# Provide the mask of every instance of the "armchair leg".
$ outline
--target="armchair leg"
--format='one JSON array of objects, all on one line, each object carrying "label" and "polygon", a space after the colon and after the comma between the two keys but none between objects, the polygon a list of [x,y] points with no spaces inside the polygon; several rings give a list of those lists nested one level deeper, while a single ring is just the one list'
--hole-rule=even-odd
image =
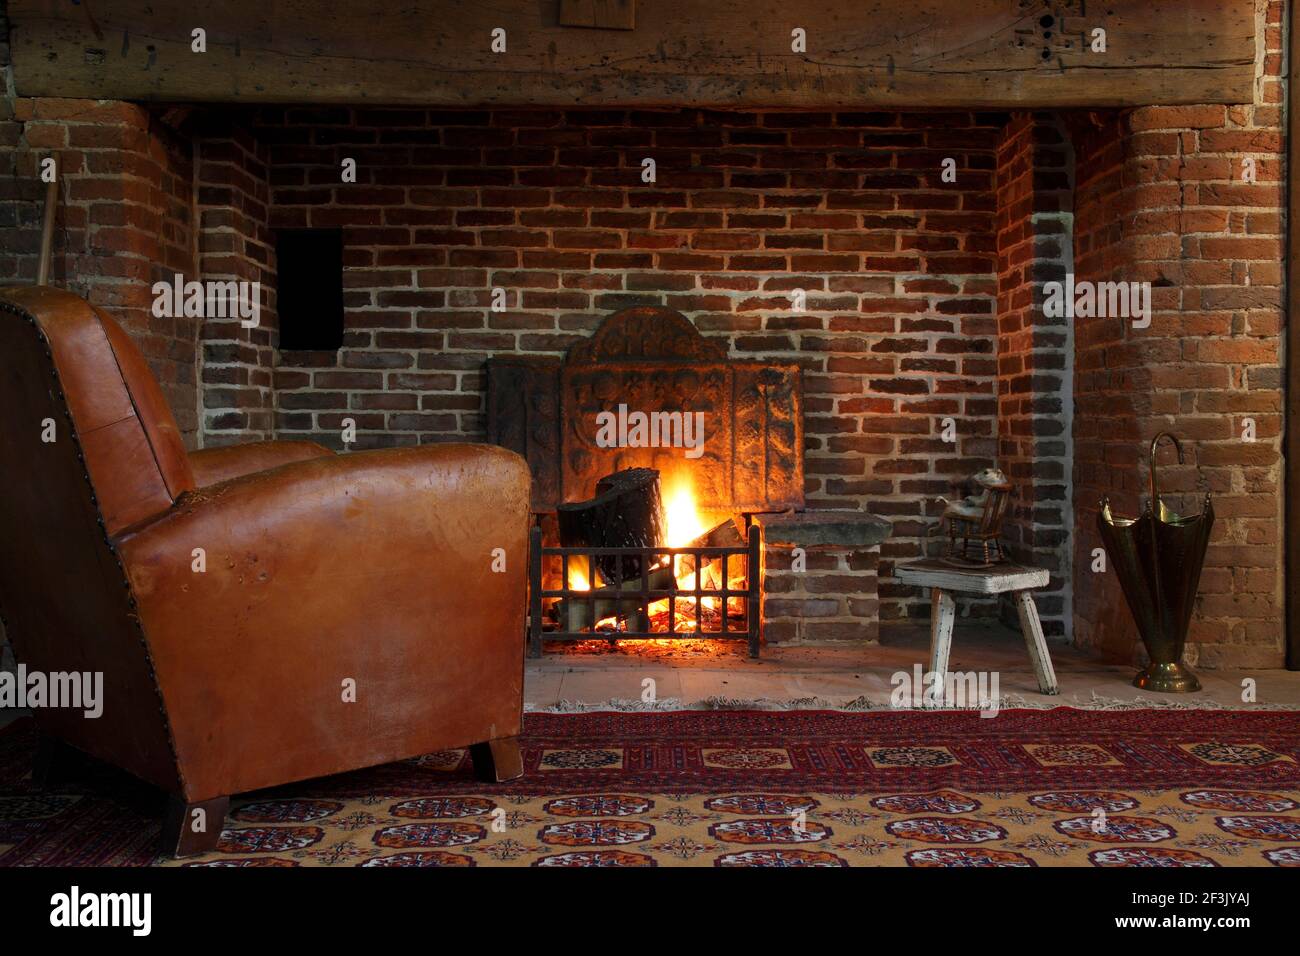
[{"label": "armchair leg", "polygon": [[472,745],[470,751],[475,773],[478,779],[489,782],[501,782],[519,777],[523,774],[522,758],[517,737],[497,739]]},{"label": "armchair leg", "polygon": [[34,787],[42,790],[59,786],[73,779],[78,762],[78,753],[74,748],[55,737],[41,734],[38,739],[37,750],[33,759],[32,782]]},{"label": "armchair leg", "polygon": [[161,853],[178,858],[195,855],[215,849],[220,839],[225,818],[229,808],[229,797],[221,797],[197,803],[187,803],[182,797],[172,795],[169,801],[161,832]]}]

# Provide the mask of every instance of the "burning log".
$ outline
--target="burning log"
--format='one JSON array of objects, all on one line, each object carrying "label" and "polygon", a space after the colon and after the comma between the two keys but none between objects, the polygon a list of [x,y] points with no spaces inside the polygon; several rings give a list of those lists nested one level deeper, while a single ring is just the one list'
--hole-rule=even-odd
[{"label": "burning log", "polygon": [[[561,545],[565,547],[653,547],[661,544],[666,528],[659,487],[659,471],[637,467],[616,472],[597,481],[597,496],[587,501],[559,505],[557,513]],[[607,617],[631,617],[639,610],[634,594],[640,591],[643,566],[649,560],[640,556],[597,555],[594,561],[596,573],[589,585],[594,591],[592,603],[580,598],[556,603],[555,611],[562,627],[570,631],[591,627]],[[645,567],[649,589],[671,588],[673,581],[671,567],[654,565]]]},{"label": "burning log", "polygon": [[[653,547],[661,544],[665,535],[665,524],[659,486],[659,473],[656,469],[634,468],[613,473],[597,482],[597,496],[587,501],[558,505],[557,513],[561,545],[565,547]],[[597,569],[605,581],[611,584],[641,579],[643,559],[637,556],[604,556],[596,557]]]},{"label": "burning log", "polygon": [[739,517],[734,517],[723,522],[706,532],[690,543],[688,547],[727,548],[744,547],[747,543],[747,538]]},{"label": "burning log", "polygon": [[[640,581],[625,583],[621,589],[602,587],[594,594],[594,607],[582,599],[557,602],[556,609],[558,619],[567,630],[576,631],[590,627],[596,632],[615,634],[629,630],[644,629],[661,632],[694,630],[698,616],[703,633],[720,633],[723,628],[722,598],[707,596],[707,590],[743,587],[748,572],[740,555],[728,558],[725,582],[721,557],[705,557],[699,580],[703,594],[698,599],[694,595],[672,598],[673,613],[669,611],[669,597],[653,598],[646,609],[648,626],[637,623],[637,613],[642,609],[635,601]],[[676,556],[675,568],[657,567],[650,572],[648,586],[651,591],[680,589],[688,593],[695,590],[695,555]],[[739,521],[727,520],[682,546],[686,548],[735,548],[744,546],[746,539]],[[727,599],[725,613],[732,631],[743,631],[745,616],[743,599]]]},{"label": "burning log", "polygon": [[[554,613],[562,629],[573,632],[593,627],[608,618],[623,620],[634,618],[640,606],[639,598],[640,584],[639,578],[635,581],[626,582],[619,588],[600,588],[593,592],[590,601],[584,596],[558,600],[554,606]],[[671,577],[664,578],[669,569],[665,567],[651,573],[650,588],[666,588]]]},{"label": "burning log", "polygon": [[[746,546],[747,539],[739,519],[732,517],[699,536],[684,546],[690,548],[737,548]],[[694,588],[695,555],[680,555],[677,562],[677,576],[686,588]],[[721,559],[705,557],[701,573],[701,585],[706,584],[705,572],[716,569],[711,582],[721,585],[722,581]],[[727,561],[727,577],[734,579],[739,578],[738,568],[742,559],[734,556]]]},{"label": "burning log", "polygon": [[[723,614],[717,599],[704,598],[699,609],[693,599],[678,598],[676,602],[675,619],[670,619],[667,600],[656,604],[650,615],[651,630],[665,633],[675,629],[678,633],[695,631],[698,619],[701,634],[717,634],[723,632]],[[726,613],[728,631],[733,634],[744,632],[746,625],[744,608],[729,606]]]},{"label": "burning log", "polygon": [[[551,609],[562,630],[616,635],[630,631],[664,632],[700,629],[712,633],[721,632],[725,620],[744,620],[743,601],[707,595],[708,591],[742,586],[750,572],[743,554],[729,555],[725,567],[721,556],[678,555],[670,562],[667,555],[646,555],[581,557],[570,563],[567,587],[580,592],[558,602]],[[561,505],[557,514],[561,545],[570,548],[664,548],[669,540],[659,492],[659,473],[652,469],[627,469],[601,479],[592,500]],[[744,549],[748,539],[742,523],[733,517],[679,547],[690,549]],[[640,596],[643,572],[647,591],[661,593],[643,600]],[[684,597],[662,593],[688,591]]]}]

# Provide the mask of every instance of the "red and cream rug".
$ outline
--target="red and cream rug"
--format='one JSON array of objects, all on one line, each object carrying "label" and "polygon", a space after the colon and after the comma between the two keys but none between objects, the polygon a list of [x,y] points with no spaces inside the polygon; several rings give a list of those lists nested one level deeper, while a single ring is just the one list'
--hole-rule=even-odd
[{"label": "red and cream rug", "polygon": [[35,736],[31,720],[0,731],[0,866],[88,865],[289,866],[1300,866],[1300,714],[1287,712],[1008,710],[989,720],[969,712],[711,712],[526,714],[524,777],[503,785],[475,782],[465,750],[451,750],[368,770],[300,783],[235,799],[218,852],[178,863],[154,855],[161,801],[157,794],[110,769],[90,764],[77,787],[53,792],[33,791],[27,778]]}]

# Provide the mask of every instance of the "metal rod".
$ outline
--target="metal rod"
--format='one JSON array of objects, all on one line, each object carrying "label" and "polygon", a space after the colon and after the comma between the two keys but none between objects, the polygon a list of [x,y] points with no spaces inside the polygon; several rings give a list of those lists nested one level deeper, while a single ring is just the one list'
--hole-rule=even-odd
[{"label": "metal rod", "polygon": [[[703,618],[703,599],[701,583],[701,574],[703,562],[697,558],[694,564],[694,576],[695,586],[694,590],[695,604],[695,626],[694,631],[696,638],[702,634]],[[725,618],[725,607],[724,609],[724,620]]]},{"label": "metal rod", "polygon": [[541,586],[542,564],[542,532],[540,526],[534,526],[530,532],[530,579],[528,657],[539,658],[542,653],[542,590]]},{"label": "metal rod", "polygon": [[[649,577],[649,570],[650,560],[648,556],[640,560],[640,600],[636,612],[638,624],[641,630],[649,631],[648,607]],[[671,615],[669,625],[671,630],[672,626]],[[670,567],[669,577],[671,581],[672,575]]]},{"label": "metal rod", "polygon": [[755,524],[750,526],[748,535],[747,582],[749,591],[746,614],[749,640],[749,657],[757,659],[760,653],[761,632],[762,570],[762,526]]},{"label": "metal rod", "polygon": [[729,592],[728,583],[729,579],[728,566],[728,554],[724,553],[721,558],[721,589],[720,593],[721,607],[721,623],[723,636],[729,635],[729,623],[728,604]]},{"label": "metal rod", "polygon": [[58,183],[59,163],[56,157],[55,166],[55,178],[48,182],[44,205],[42,234],[37,281],[37,285],[47,285],[51,269],[55,220],[58,195]]}]

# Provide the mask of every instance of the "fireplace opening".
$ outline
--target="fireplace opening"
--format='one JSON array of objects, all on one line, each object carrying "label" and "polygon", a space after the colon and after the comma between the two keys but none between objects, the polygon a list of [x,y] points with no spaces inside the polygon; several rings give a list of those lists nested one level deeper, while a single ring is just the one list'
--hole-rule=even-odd
[{"label": "fireplace opening", "polygon": [[[1126,660],[1139,644],[1114,575],[1097,568],[1097,501],[1106,494],[1121,513],[1137,513],[1146,483],[1136,449],[1160,429],[1195,437],[1187,465],[1161,472],[1170,490],[1240,496],[1211,550],[1195,645],[1205,663],[1275,662],[1280,645],[1274,517],[1278,471],[1276,218],[1264,214],[1275,178],[1243,183],[1229,157],[1271,129],[1228,109],[1118,111],[462,109],[286,106],[196,106],[186,120],[151,117],[158,149],[137,155],[131,141],[87,147],[84,166],[68,168],[69,264],[129,240],[160,267],[142,279],[81,269],[75,288],[143,340],[185,439],[211,446],[274,439],[317,441],[339,452],[443,442],[496,442],[525,456],[533,472],[532,512],[546,548],[559,548],[558,506],[590,499],[600,478],[633,466],[658,469],[667,514],[684,473],[704,529],[734,518],[762,529],[761,638],[768,646],[905,640],[930,622],[931,596],[892,572],[947,548],[941,519],[955,482],[996,466],[1012,485],[999,540],[1009,559],[1050,572],[1036,599],[1045,632],[1107,660]],[[292,229],[339,230],[342,246],[342,346],[288,349],[300,307],[275,236]],[[260,323],[152,314],[149,282],[180,278],[261,285]],[[117,224],[97,171],[133,161],[171,186],[161,234]],[[597,414],[703,413],[703,449],[598,445]],[[1140,315],[1057,316],[1047,285],[1150,284]],[[1016,622],[1011,602],[984,597],[960,603],[962,618]],[[66,136],[57,118],[32,117],[29,128],[48,138]],[[358,182],[339,181],[344,159],[360,158]],[[658,181],[641,180],[643,157],[657,158]]]},{"label": "fireplace opening", "polygon": [[[889,522],[858,510],[805,510],[803,372],[795,362],[734,359],[678,312],[664,307],[638,306],[606,316],[593,336],[573,346],[564,358],[496,355],[488,360],[488,439],[523,454],[530,464],[536,525],[530,562],[529,654],[540,655],[545,640],[571,646],[594,641],[627,647],[634,641],[743,641],[754,658],[765,640],[874,640],[878,634],[876,577],[880,542],[889,534]],[[654,475],[650,508],[633,479],[620,498],[613,486],[635,475]]]},{"label": "fireplace opening", "polygon": [[489,431],[493,439],[526,455],[534,473],[534,508],[540,515],[529,568],[534,593],[529,638],[530,654],[540,654],[543,640],[730,639],[746,641],[750,656],[757,656],[762,638],[762,532],[754,516],[803,506],[801,376],[795,364],[732,361],[677,311],[641,306],[610,315],[590,341],[574,347],[563,362],[503,358],[489,361]]},{"label": "fireplace opening", "polygon": [[[667,499],[656,520],[645,523],[659,540],[634,545],[608,546],[592,543],[600,534],[587,535],[583,543],[547,547],[541,525],[533,527],[530,544],[529,655],[541,656],[544,641],[576,642],[591,641],[723,639],[747,642],[749,657],[759,657],[762,634],[762,529],[747,516],[737,515],[709,528],[702,518],[688,477],[675,478],[671,492],[661,497],[658,472],[651,472],[652,490],[645,492],[657,508],[663,497]],[[603,516],[602,531],[613,525],[616,535],[645,538],[644,530],[631,526],[616,497]]]}]

